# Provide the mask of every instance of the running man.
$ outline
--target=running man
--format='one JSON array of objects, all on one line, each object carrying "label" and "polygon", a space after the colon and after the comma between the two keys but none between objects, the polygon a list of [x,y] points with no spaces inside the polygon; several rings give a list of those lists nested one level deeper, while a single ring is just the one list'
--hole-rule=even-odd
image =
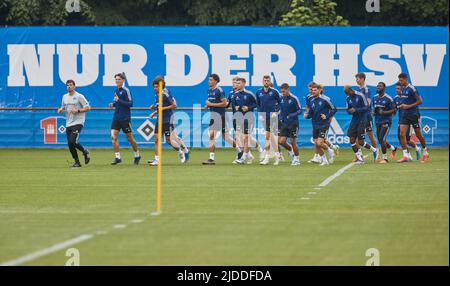
[{"label": "running man", "polygon": [[[299,154],[299,150],[296,142],[298,133],[299,123],[298,116],[302,111],[300,102],[295,95],[291,94],[289,85],[286,83],[281,84],[281,90],[282,96],[280,104],[279,123],[278,122],[279,131],[278,136],[279,144],[288,150],[289,155],[292,159],[291,165],[296,166],[300,165]],[[274,165],[278,165],[281,159],[280,152],[277,151],[275,154],[275,160]],[[286,142],[288,137],[290,138],[290,144]]]},{"label": "running man", "polygon": [[407,146],[407,142],[406,133],[412,124],[415,133],[421,144],[422,148],[422,157],[421,162],[424,163],[428,160],[429,156],[428,151],[425,140],[421,132],[420,119],[419,105],[421,105],[423,101],[416,88],[408,82],[408,77],[405,73],[401,73],[398,77],[400,83],[402,88],[401,93],[402,102],[398,108],[402,110],[399,125],[400,123],[400,143],[402,147],[403,151],[403,157],[397,162],[401,163],[408,162],[409,152]]},{"label": "running man", "polygon": [[[163,86],[162,95],[163,99],[162,116],[162,133],[165,137],[167,143],[174,149],[178,152],[181,163],[185,163],[189,160],[190,154],[188,149],[181,138],[178,136],[173,123],[173,110],[177,108],[176,99],[171,95],[170,91],[166,88],[164,78],[161,76],[157,76],[152,83],[155,94],[155,103],[149,108],[156,111],[150,114],[150,118],[153,118],[158,115],[159,95],[159,83],[162,82],[162,88]],[[155,128],[154,156],[154,160],[149,160],[148,163],[151,166],[156,166],[159,164],[159,160],[158,147],[159,139],[157,135],[159,131],[158,119],[157,117]]]},{"label": "running man", "polygon": [[270,150],[278,150],[278,145],[276,131],[278,129],[276,125],[278,121],[278,113],[280,106],[281,98],[279,92],[275,89],[271,87],[271,77],[268,75],[263,75],[263,87],[256,92],[256,96],[258,107],[258,113],[260,113],[260,118],[264,124],[265,128],[265,143],[264,150],[262,155],[263,159],[260,163],[262,165],[268,165],[270,158]]},{"label": "running man", "polygon": [[355,75],[356,82],[358,86],[357,90],[366,96],[369,106],[369,111],[367,115],[367,120],[366,124],[365,131],[369,138],[371,142],[371,145],[375,148],[377,148],[377,141],[374,134],[373,129],[373,122],[371,106],[372,106],[371,93],[365,82],[366,81],[366,77],[365,73],[361,72]]},{"label": "running man", "polygon": [[[394,102],[395,102],[398,114],[398,125],[397,134],[399,142],[401,141],[400,136],[400,120],[402,116],[402,111],[404,111],[398,107],[403,103],[403,99],[401,96],[402,91],[402,87],[400,83],[398,81],[396,84],[396,95],[394,98]],[[411,125],[410,125],[407,130],[405,135],[406,137],[407,145],[411,146],[415,150],[416,154],[416,160],[420,160],[421,158],[421,148],[411,140]],[[412,157],[408,152],[408,159],[409,161],[413,161]],[[394,157],[391,157],[391,159],[395,159],[395,155]]]},{"label": "running man", "polygon": [[350,142],[353,150],[355,154],[355,159],[352,161],[359,164],[364,163],[364,161],[361,149],[363,147],[369,149],[373,152],[374,162],[377,157],[377,149],[372,146],[365,141],[365,134],[368,117],[367,114],[370,110],[368,101],[366,96],[360,92],[354,90],[348,85],[344,87],[344,91],[346,95],[347,107],[347,112],[352,115],[352,119],[350,125],[348,129],[347,134],[350,138]]},{"label": "running man", "polygon": [[374,97],[373,102],[373,114],[375,118],[376,129],[378,141],[380,143],[382,151],[382,158],[378,163],[384,164],[388,163],[387,149],[391,149],[391,157],[395,158],[395,154],[397,150],[396,147],[388,143],[386,138],[388,135],[391,127],[393,114],[396,112],[396,108],[394,100],[389,95],[385,93],[386,86],[384,82],[379,82],[377,86],[377,93]]},{"label": "running man", "polygon": [[[311,91],[312,98],[308,99],[308,106],[304,115],[304,119],[312,119],[313,131],[313,137],[315,145],[315,153],[319,154],[321,163],[320,166],[324,166],[334,162],[334,150],[328,146],[325,142],[332,118],[337,110],[329,98],[324,95],[320,94],[320,91],[317,85],[313,85]],[[330,158],[329,162],[324,151],[327,151]]]},{"label": "running man", "polygon": [[130,91],[127,87],[124,86],[125,76],[122,72],[114,76],[117,88],[114,93],[114,102],[109,105],[110,108],[115,108],[113,119],[111,126],[111,137],[114,150],[115,154],[115,157],[111,164],[112,165],[116,165],[122,162],[119,147],[118,136],[120,129],[124,132],[128,140],[131,145],[134,152],[134,164],[138,165],[141,158],[136,141],[135,140],[132,133],[131,120],[131,108],[133,105],[133,103]]},{"label": "running man", "polygon": [[209,127],[209,142],[210,156],[208,160],[201,163],[204,165],[215,165],[215,140],[217,132],[221,131],[223,139],[231,145],[236,146],[235,142],[228,133],[226,121],[225,109],[228,104],[223,89],[217,84],[221,81],[217,74],[211,74],[208,83],[209,87],[208,92],[208,97],[206,103],[206,108],[209,108],[211,117]]},{"label": "running man", "polygon": [[66,129],[67,143],[74,162],[73,167],[81,167],[81,165],[78,156],[77,149],[83,153],[85,164],[88,164],[90,160],[90,156],[89,151],[82,146],[78,141],[80,134],[85,122],[85,113],[89,111],[90,109],[89,103],[83,95],[75,91],[76,86],[74,80],[66,80],[67,93],[62,97],[61,107],[56,111],[60,114],[65,112],[66,118]]}]

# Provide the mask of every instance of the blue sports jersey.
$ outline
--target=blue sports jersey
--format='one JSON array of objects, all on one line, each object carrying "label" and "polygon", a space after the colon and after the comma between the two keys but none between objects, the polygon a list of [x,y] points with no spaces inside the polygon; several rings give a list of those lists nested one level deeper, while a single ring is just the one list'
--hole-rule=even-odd
[{"label": "blue sports jersey", "polygon": [[[402,89],[401,96],[403,100],[403,104],[405,104],[409,105],[414,103],[418,100],[417,99],[416,97],[420,95],[419,94],[417,90],[413,85],[409,84],[408,85],[407,87],[402,87]],[[402,116],[411,115],[416,115],[420,116],[419,110],[418,106],[415,107],[410,109],[406,109],[402,110]]]},{"label": "blue sports jersey", "polygon": [[[239,111],[245,113],[253,111],[257,106],[256,96],[251,92],[247,90],[244,89],[235,93],[234,102],[236,108],[239,107]],[[244,112],[242,110],[243,105],[248,107],[248,111]]]},{"label": "blue sports jersey", "polygon": [[233,90],[230,91],[227,99],[228,105],[227,103],[227,108],[231,106],[233,114],[236,112],[236,95],[237,91],[233,89]]},{"label": "blue sports jersey", "polygon": [[[325,128],[329,127],[331,122],[331,118],[333,117],[337,110],[335,106],[331,102],[330,98],[324,95],[321,95],[317,97],[311,97],[308,101],[308,105],[309,109],[307,118],[311,118],[313,127],[318,128]],[[326,117],[326,119],[322,119],[321,114],[324,114]]]},{"label": "blue sports jersey", "polygon": [[400,95],[396,95],[398,96],[395,96],[393,100],[394,100],[394,103],[397,109],[398,117],[398,118],[399,123],[403,112],[403,110],[398,107],[402,104],[403,104],[403,99]]},{"label": "blue sports jersey", "polygon": [[266,114],[266,118],[269,118],[271,112],[278,112],[281,100],[279,92],[275,89],[269,87],[266,91],[265,88],[263,88],[259,89],[256,93],[257,104],[259,113],[260,112],[265,112]]},{"label": "blue sports jersey", "polygon": [[314,98],[311,94],[308,94],[303,97],[305,105],[306,106],[308,106],[309,99],[310,100]]},{"label": "blue sports jersey", "polygon": [[128,88],[127,88],[123,86],[123,87],[116,89],[114,93],[119,98],[118,101],[114,102],[113,105],[115,107],[115,111],[113,116],[113,120],[124,121],[130,121],[131,119],[131,108],[133,105],[131,94]]},{"label": "blue sports jersey", "polygon": [[396,108],[395,102],[394,102],[393,98],[388,95],[389,94],[383,94],[385,95],[381,96],[378,94],[374,96],[373,101],[373,105],[375,112],[375,122],[377,125],[381,124],[392,123],[392,115],[381,115],[377,114],[378,110],[388,111]]},{"label": "blue sports jersey", "polygon": [[[171,95],[170,91],[166,88],[164,88],[162,92],[163,102],[163,107],[170,106],[175,100],[175,98]],[[172,115],[173,115],[173,110],[171,109],[169,110],[163,110],[163,117],[162,122],[165,123],[170,123]],[[157,109],[159,101],[158,94],[157,92],[155,95],[155,101],[154,105]]]},{"label": "blue sports jersey", "polygon": [[288,95],[290,96],[284,96],[284,94],[281,98],[280,107],[279,120],[284,124],[288,126],[291,126],[295,124],[298,124],[298,116],[302,111],[300,102],[296,96],[292,94]]},{"label": "blue sports jersey", "polygon": [[363,123],[367,122],[368,118],[368,113],[370,112],[369,105],[367,99],[365,95],[358,91],[355,91],[355,94],[350,96],[348,94],[346,99],[347,103],[347,110],[351,108],[355,108],[355,112],[352,115],[352,122],[355,123]]},{"label": "blue sports jersey", "polygon": [[[213,89],[208,89],[208,101],[212,103],[221,103],[225,96],[223,89],[219,86],[217,86]],[[209,110],[212,112],[216,112],[223,116],[224,114],[225,116],[225,107],[209,107]]]}]

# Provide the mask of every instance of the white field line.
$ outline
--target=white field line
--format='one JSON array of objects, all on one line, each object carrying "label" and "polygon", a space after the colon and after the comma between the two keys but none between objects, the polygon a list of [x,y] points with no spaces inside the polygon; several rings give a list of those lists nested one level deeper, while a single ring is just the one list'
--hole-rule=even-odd
[{"label": "white field line", "polygon": [[64,249],[68,247],[93,238],[95,236],[91,234],[85,234],[77,237],[54,245],[26,255],[6,262],[0,264],[0,266],[15,266],[27,262],[32,261],[38,258]]},{"label": "white field line", "polygon": [[[317,186],[321,188],[322,188],[326,186],[330,183],[335,179],[341,175],[347,170],[354,166],[356,163],[353,162],[348,164],[347,165],[340,169],[335,173],[329,177],[327,178],[322,182]],[[367,158],[367,155],[363,157],[366,158]]]},{"label": "white field line", "polygon": [[[0,266],[16,266],[28,262],[35,260],[40,257],[62,250],[70,246],[89,240],[93,238],[97,235],[97,236],[104,235],[108,234],[109,232],[103,229],[99,229],[101,230],[94,231],[93,234],[84,234],[74,238],[56,244],[47,248],[45,248],[18,258],[2,263],[0,263]],[[112,226],[115,229],[125,229],[127,226],[127,224],[116,224]],[[141,223],[146,219],[134,219],[129,222],[135,224]]]}]

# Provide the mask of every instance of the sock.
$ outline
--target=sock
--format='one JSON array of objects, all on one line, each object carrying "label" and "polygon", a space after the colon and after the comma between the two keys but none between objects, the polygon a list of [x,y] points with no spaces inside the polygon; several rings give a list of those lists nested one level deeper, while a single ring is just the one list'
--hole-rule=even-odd
[{"label": "sock", "polygon": [[243,159],[246,160],[249,154],[249,152],[244,152],[243,155]]},{"label": "sock", "polygon": [[135,152],[134,153],[134,157],[136,158],[140,156],[139,151],[139,150]]},{"label": "sock", "polygon": [[424,155],[428,155],[428,150],[425,146],[425,148],[423,148],[423,153]]},{"label": "sock", "polygon": [[393,152],[396,148],[395,146],[391,145],[390,148]]},{"label": "sock", "polygon": [[179,148],[178,152],[181,154],[185,153],[182,148]]},{"label": "sock", "polygon": [[213,160],[214,162],[215,158],[215,153],[211,152],[210,153],[210,158],[209,156],[210,160]]},{"label": "sock", "polygon": [[258,148],[259,153],[262,153],[264,150],[260,145]]},{"label": "sock", "polygon": [[155,161],[159,161],[159,156],[157,155],[155,155],[154,158]]},{"label": "sock", "polygon": [[269,160],[270,158],[269,152],[266,152],[265,156],[265,160]]},{"label": "sock", "polygon": [[276,160],[279,160],[281,156],[280,152],[275,152],[275,156]]},{"label": "sock", "polygon": [[238,152],[237,157],[239,161],[241,159],[243,155],[243,151],[239,151],[241,152]]},{"label": "sock", "polygon": [[250,149],[247,153],[247,156],[250,157],[252,156],[251,150]]},{"label": "sock", "polygon": [[320,155],[317,153],[314,154],[314,159],[316,159],[316,160],[320,158]]},{"label": "sock", "polygon": [[404,149],[403,152],[403,156],[408,157],[409,153],[407,149]]},{"label": "sock", "polygon": [[325,155],[325,154],[321,156],[322,160],[322,162],[328,163],[327,157]]},{"label": "sock", "polygon": [[288,151],[289,154],[292,158],[294,156],[294,152],[292,151]]},{"label": "sock", "polygon": [[329,148],[328,151],[330,157],[334,157],[334,153],[333,149]]},{"label": "sock", "polygon": [[294,161],[298,161],[299,160],[298,156],[294,155]]},{"label": "sock", "polygon": [[121,157],[120,156],[120,152],[115,152],[115,158],[120,159]]},{"label": "sock", "polygon": [[242,149],[238,146],[236,147],[237,153],[243,152],[242,151]]},{"label": "sock", "polygon": [[420,147],[417,145],[416,144],[415,149],[416,151],[420,151]]},{"label": "sock", "polygon": [[384,153],[383,155],[383,159],[386,160],[387,160],[387,154]]}]

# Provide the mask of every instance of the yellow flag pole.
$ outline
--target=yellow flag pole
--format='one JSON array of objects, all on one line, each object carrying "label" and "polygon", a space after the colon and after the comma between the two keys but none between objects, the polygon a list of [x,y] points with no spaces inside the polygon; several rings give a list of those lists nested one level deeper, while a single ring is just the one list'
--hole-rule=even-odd
[{"label": "yellow flag pole", "polygon": [[157,136],[158,140],[158,143],[156,147],[159,158],[157,169],[157,178],[156,183],[157,187],[156,192],[156,211],[153,215],[159,215],[161,212],[162,185],[162,161],[163,163],[162,154],[162,129],[163,109],[162,111],[163,105],[163,99],[162,95],[163,87],[163,82],[160,80],[158,88],[158,132]]}]

